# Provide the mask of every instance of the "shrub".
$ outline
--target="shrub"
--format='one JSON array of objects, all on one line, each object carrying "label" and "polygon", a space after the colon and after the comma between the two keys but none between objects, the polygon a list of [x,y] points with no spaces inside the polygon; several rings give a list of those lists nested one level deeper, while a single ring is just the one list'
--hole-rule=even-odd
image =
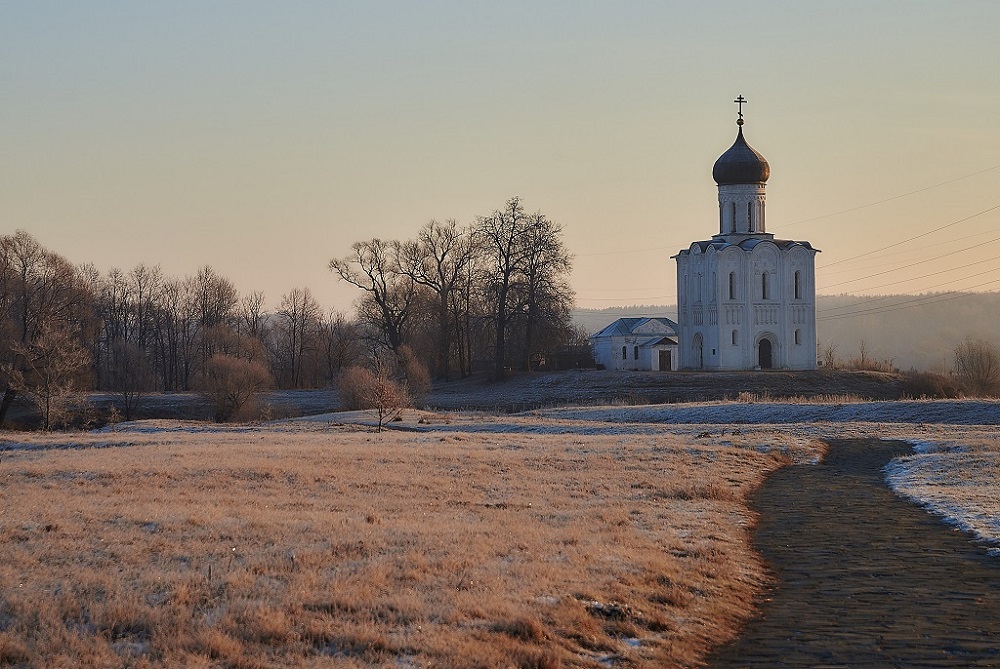
[{"label": "shrub", "polygon": [[904,397],[917,398],[957,398],[961,396],[961,388],[955,377],[948,375],[930,372],[911,370],[903,375],[902,390]]},{"label": "shrub", "polygon": [[983,397],[997,396],[1000,392],[1000,352],[994,344],[985,340],[968,338],[955,349],[955,370],[966,390],[972,394]]},{"label": "shrub", "polygon": [[216,422],[224,422],[244,417],[249,414],[259,393],[270,387],[272,382],[270,374],[262,364],[223,354],[216,354],[209,359],[199,389],[202,395],[213,404]]},{"label": "shrub", "polygon": [[419,360],[411,348],[405,345],[399,348],[398,360],[401,368],[397,376],[402,378],[409,395],[414,403],[422,402],[431,389],[431,376],[425,364]]},{"label": "shrub", "polygon": [[375,409],[377,418],[377,431],[381,432],[384,425],[397,416],[404,407],[411,405],[410,398],[404,385],[391,377],[388,367],[377,362],[375,371],[357,367],[347,368],[338,379],[338,387],[344,407],[350,409]]},{"label": "shrub", "polygon": [[357,410],[369,408],[366,403],[365,391],[374,381],[374,375],[369,369],[357,366],[353,366],[343,370],[339,375],[337,383],[341,405],[344,410]]}]

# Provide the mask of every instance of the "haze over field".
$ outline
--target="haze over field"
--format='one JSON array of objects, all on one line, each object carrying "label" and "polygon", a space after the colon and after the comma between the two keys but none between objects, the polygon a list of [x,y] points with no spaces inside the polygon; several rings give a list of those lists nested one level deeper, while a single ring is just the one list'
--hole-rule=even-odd
[{"label": "haze over field", "polygon": [[[906,295],[889,295],[870,297],[843,295],[817,296],[817,328],[820,353],[833,343],[837,357],[844,360],[859,357],[861,342],[865,343],[867,354],[877,361],[887,360],[901,370],[917,369],[949,372],[954,364],[954,349],[968,337],[993,341],[1000,330],[1000,294],[935,293],[926,296]],[[663,316],[676,319],[676,305],[671,304],[612,308],[600,310],[577,309],[573,314],[574,322],[588,332],[595,332],[617,318],[625,316]]]},{"label": "haze over field", "polygon": [[95,262],[99,269],[158,263],[169,276],[184,276],[209,263],[246,292],[263,290],[272,305],[292,287],[310,286],[324,306],[348,310],[358,293],[329,274],[326,263],[364,237],[407,238],[432,217],[469,223],[515,195],[565,226],[567,248],[576,255],[573,285],[582,308],[675,300],[673,253],[717,230],[712,163],[734,140],[735,96],[746,96],[747,138],[771,163],[767,228],[778,235],[810,240],[818,249],[818,292],[862,294],[998,288],[1000,266],[995,249],[1000,178],[993,27],[1000,21],[1000,4],[984,2],[770,3],[753,6],[729,0],[710,4],[672,2],[623,6],[566,2],[457,5],[449,2],[298,3],[293,7],[261,3],[4,3],[0,8],[0,128],[0,220],[5,233],[21,227],[74,262]]}]

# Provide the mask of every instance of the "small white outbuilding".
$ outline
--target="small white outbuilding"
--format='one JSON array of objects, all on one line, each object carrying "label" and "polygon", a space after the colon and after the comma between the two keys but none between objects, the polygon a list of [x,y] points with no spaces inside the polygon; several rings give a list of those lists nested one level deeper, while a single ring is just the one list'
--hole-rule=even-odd
[{"label": "small white outbuilding", "polygon": [[677,369],[678,359],[677,324],[670,319],[662,317],[632,317],[620,318],[590,337],[595,359],[597,363],[606,369],[621,370],[665,371]]}]

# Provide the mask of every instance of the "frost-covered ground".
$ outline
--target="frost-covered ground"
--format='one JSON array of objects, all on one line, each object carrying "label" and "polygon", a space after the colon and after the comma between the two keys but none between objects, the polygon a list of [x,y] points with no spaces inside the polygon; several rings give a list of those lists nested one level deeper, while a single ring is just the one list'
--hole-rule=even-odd
[{"label": "frost-covered ground", "polygon": [[[797,440],[843,438],[873,438],[902,440],[914,445],[915,455],[894,461],[886,470],[887,481],[894,490],[986,542],[1000,546],[1000,424],[1000,403],[981,400],[917,400],[913,401],[814,403],[810,402],[768,402],[754,403],[720,402],[620,407],[557,408],[513,414],[412,412],[393,427],[412,430],[503,433],[516,432],[559,434],[645,434],[668,433],[695,435],[725,444],[738,437],[741,442],[757,439],[761,448],[769,448],[772,437]],[[317,415],[303,420],[324,422],[363,423],[370,419],[364,412]]]},{"label": "frost-covered ground", "polygon": [[896,459],[886,467],[886,480],[895,491],[943,517],[946,521],[994,546],[989,550],[992,555],[1000,556],[1000,458],[1000,447],[995,433],[980,440],[959,438],[954,440],[949,434],[938,440],[913,440],[916,453],[912,456]]},{"label": "frost-covered ground", "polygon": [[[888,466],[885,477],[894,490],[986,541],[1000,546],[1000,412],[1000,403],[980,400],[917,400],[866,402],[713,402],[636,406],[603,406],[542,409],[520,413],[406,411],[392,429],[432,432],[520,433],[586,435],[680,434],[699,437],[723,445],[752,443],[762,450],[790,443],[804,443],[813,439],[850,438],[899,439],[915,445],[914,455],[896,460]],[[180,431],[200,432],[311,431],[334,425],[362,428],[374,424],[370,412],[338,412],[249,426],[220,426],[197,422],[169,421],[141,421],[104,429],[119,432],[149,433]],[[103,442],[99,432],[86,439],[63,447],[91,447],[121,443]],[[27,438],[22,442],[3,442],[0,450],[39,447]]]}]

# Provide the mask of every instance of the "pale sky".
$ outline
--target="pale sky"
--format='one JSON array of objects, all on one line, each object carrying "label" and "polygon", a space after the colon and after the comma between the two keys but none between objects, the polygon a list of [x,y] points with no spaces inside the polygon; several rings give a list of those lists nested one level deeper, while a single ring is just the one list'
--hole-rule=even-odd
[{"label": "pale sky", "polygon": [[[209,263],[244,292],[263,290],[271,307],[291,288],[308,286],[325,307],[348,311],[359,291],[337,281],[326,266],[361,238],[409,238],[430,218],[471,222],[515,196],[564,225],[566,246],[576,257],[572,281],[581,308],[675,302],[675,252],[718,231],[713,163],[736,137],[736,95],[747,97],[745,137],[770,161],[767,231],[819,247],[817,279],[819,293],[881,293],[1000,288],[1000,208],[1000,170],[1000,2],[896,0],[724,2],[382,2],[0,1],[0,234],[22,228],[74,262],[93,262],[101,271],[145,262],[179,278]],[[879,255],[853,257],[918,236]]]}]

